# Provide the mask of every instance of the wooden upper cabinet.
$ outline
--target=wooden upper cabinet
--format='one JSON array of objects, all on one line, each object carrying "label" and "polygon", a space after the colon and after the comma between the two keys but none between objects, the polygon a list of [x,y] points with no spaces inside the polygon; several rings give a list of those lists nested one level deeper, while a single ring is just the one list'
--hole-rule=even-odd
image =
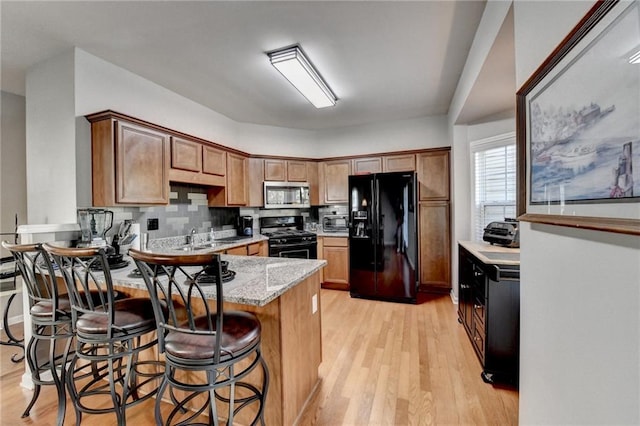
[{"label": "wooden upper cabinet", "polygon": [[180,182],[211,186],[225,186],[226,162],[226,152],[215,148],[197,140],[186,139],[182,137],[171,136],[171,166],[169,170],[169,180],[175,182]]},{"label": "wooden upper cabinet", "polygon": [[320,205],[319,181],[318,174],[318,169],[319,163],[314,161],[306,161],[307,175],[307,181],[309,184],[309,189],[310,203],[312,206],[316,206]]},{"label": "wooden upper cabinet", "polygon": [[202,173],[220,176],[225,176],[227,167],[226,158],[227,154],[226,151],[209,146],[203,144],[202,149]]},{"label": "wooden upper cabinet", "polygon": [[287,173],[286,180],[292,182],[308,182],[307,169],[307,162],[305,161],[289,160],[286,162],[287,166]]},{"label": "wooden upper cabinet", "polygon": [[264,181],[287,181],[286,172],[286,161],[281,159],[264,159]]},{"label": "wooden upper cabinet", "polygon": [[248,180],[247,187],[248,195],[247,206],[256,207],[264,207],[264,202],[263,200],[264,196],[263,186],[264,172],[264,160],[260,158],[248,158]]},{"label": "wooden upper cabinet", "polygon": [[167,204],[169,188],[168,174],[169,158],[169,135],[138,125],[122,121],[116,121],[116,202],[128,204]]},{"label": "wooden upper cabinet", "polygon": [[450,196],[450,149],[438,150],[422,153],[417,155],[417,169],[419,185],[419,201],[438,201],[449,200]]},{"label": "wooden upper cabinet", "polygon": [[202,146],[200,143],[176,137],[171,137],[171,168],[200,172],[202,168]]},{"label": "wooden upper cabinet", "polygon": [[98,207],[138,204],[168,204],[169,183],[167,174],[170,163],[170,140],[168,134],[128,120],[112,111],[107,111],[86,116],[87,120],[91,123],[92,165],[92,205]]},{"label": "wooden upper cabinet", "polygon": [[275,159],[264,159],[264,181],[278,181],[301,182],[307,182],[307,166],[306,161]]},{"label": "wooden upper cabinet", "polygon": [[241,155],[229,152],[227,155],[227,173],[226,196],[226,204],[229,206],[246,206],[248,202],[247,189],[248,174],[247,167],[248,158]]},{"label": "wooden upper cabinet", "polygon": [[416,171],[416,158],[415,154],[399,154],[397,155],[386,155],[382,157],[382,172],[397,172]]},{"label": "wooden upper cabinet", "polygon": [[325,198],[319,201],[324,204],[343,203],[348,203],[348,178],[350,174],[350,170],[351,160],[346,159],[344,160],[333,160],[320,163],[319,170],[319,184],[321,197]]},{"label": "wooden upper cabinet", "polygon": [[352,174],[355,175],[362,174],[379,173],[383,171],[382,165],[382,161],[381,157],[368,157],[366,158],[357,158],[352,160]]}]

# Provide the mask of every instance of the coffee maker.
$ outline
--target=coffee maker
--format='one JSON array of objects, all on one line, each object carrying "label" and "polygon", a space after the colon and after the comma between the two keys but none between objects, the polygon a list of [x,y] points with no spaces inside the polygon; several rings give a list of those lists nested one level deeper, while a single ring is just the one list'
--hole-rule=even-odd
[{"label": "coffee maker", "polygon": [[76,245],[79,247],[100,247],[107,246],[106,235],[107,231],[113,226],[113,212],[108,210],[102,209],[87,208],[85,209],[78,209],[78,221],[81,231],[81,241]]},{"label": "coffee maker", "polygon": [[251,216],[240,216],[239,219],[238,231],[238,235],[245,236],[252,236],[253,234],[253,217]]}]

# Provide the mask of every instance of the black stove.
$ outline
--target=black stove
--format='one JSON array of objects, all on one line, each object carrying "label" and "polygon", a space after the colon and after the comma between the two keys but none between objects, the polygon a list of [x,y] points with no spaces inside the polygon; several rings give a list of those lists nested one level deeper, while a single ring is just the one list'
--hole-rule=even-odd
[{"label": "black stove", "polygon": [[288,257],[312,259],[317,259],[317,237],[314,233],[303,230],[303,220],[302,216],[281,216],[279,217],[264,217],[260,219],[260,233],[269,238],[269,256],[274,257]]}]

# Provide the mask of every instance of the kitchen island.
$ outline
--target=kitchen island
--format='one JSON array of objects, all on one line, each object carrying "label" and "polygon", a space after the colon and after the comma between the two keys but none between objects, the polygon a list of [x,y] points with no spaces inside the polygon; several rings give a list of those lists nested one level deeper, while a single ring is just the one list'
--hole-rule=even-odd
[{"label": "kitchen island", "polygon": [[[294,423],[318,383],[318,368],[322,359],[320,303],[319,293],[320,287],[319,271],[326,265],[326,261],[246,256],[221,255],[222,259],[229,262],[228,269],[235,272],[234,280],[224,284],[224,310],[242,310],[255,313],[262,324],[262,352],[269,369],[270,381],[265,410],[265,420],[267,425],[290,425]],[[148,296],[144,281],[135,272],[135,264],[132,260],[127,267],[112,271],[112,278],[117,290],[133,297]],[[205,296],[212,298],[210,304],[215,303],[215,289]]]},{"label": "kitchen island", "polygon": [[520,285],[519,260],[520,252],[519,248],[510,248],[492,245],[485,243],[466,241],[459,241],[459,274],[458,291],[459,301],[458,308],[459,322],[463,324],[482,367],[481,378],[488,383],[503,382],[517,386],[518,381],[519,343],[519,311]]}]

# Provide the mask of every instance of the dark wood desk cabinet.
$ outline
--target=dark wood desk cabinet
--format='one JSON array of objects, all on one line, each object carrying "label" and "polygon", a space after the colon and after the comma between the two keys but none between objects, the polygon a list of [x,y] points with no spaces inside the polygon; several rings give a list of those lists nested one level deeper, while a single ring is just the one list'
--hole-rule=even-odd
[{"label": "dark wood desk cabinet", "polygon": [[459,321],[463,324],[482,367],[482,379],[488,383],[509,383],[517,386],[518,380],[519,352],[519,302],[520,292],[519,265],[494,263],[481,260],[473,251],[459,245],[459,273],[458,292],[459,302],[458,309]]}]

